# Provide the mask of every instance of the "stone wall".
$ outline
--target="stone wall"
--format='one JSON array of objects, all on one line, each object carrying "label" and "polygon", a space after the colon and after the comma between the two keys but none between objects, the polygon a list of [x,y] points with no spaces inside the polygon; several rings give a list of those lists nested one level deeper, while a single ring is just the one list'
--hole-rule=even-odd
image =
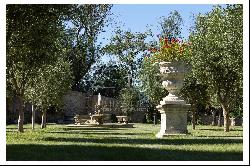
[{"label": "stone wall", "polygon": [[[65,113],[65,116],[73,116],[77,114],[81,114],[82,115],[91,113],[92,115],[95,111],[95,107],[97,103],[98,99],[98,95],[93,95],[79,92],[75,91],[70,91],[63,97],[63,101],[64,105],[63,109]],[[103,96],[101,96],[101,105],[103,106],[104,112],[115,113],[117,110],[118,104],[118,100],[116,100],[116,99]]]},{"label": "stone wall", "polygon": [[63,98],[63,105],[64,115],[67,116],[75,116],[77,114],[87,114],[87,112],[85,106],[85,102],[86,102],[85,98],[85,94],[80,92],[74,91],[69,91]]},{"label": "stone wall", "polygon": [[137,123],[142,123],[144,120],[145,116],[145,112],[139,111],[135,111],[132,115],[130,120],[132,121],[130,122]]},{"label": "stone wall", "polygon": [[[204,125],[211,125],[213,120],[213,117],[208,115],[202,115],[201,118],[201,123]],[[231,126],[242,126],[243,122],[243,119],[241,118],[230,118],[230,122],[229,122]],[[223,126],[224,122],[224,119],[222,115],[220,120],[222,121],[220,121]],[[218,123],[218,116],[216,116],[215,123],[216,126]]]}]

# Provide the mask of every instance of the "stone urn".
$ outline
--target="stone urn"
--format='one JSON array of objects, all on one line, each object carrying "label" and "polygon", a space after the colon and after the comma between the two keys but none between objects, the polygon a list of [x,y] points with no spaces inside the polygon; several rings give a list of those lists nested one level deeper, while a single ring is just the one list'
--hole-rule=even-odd
[{"label": "stone urn", "polygon": [[156,107],[157,109],[161,114],[161,127],[159,133],[156,134],[156,137],[159,138],[170,135],[175,135],[186,134],[187,132],[187,110],[189,109],[190,105],[191,104],[188,104],[182,99],[178,96],[178,93],[181,88],[183,84],[184,76],[187,70],[187,65],[183,62],[160,62],[159,64],[161,76],[163,81],[162,84],[168,91],[169,92],[168,96],[164,97],[162,101],[160,101],[160,104]]}]

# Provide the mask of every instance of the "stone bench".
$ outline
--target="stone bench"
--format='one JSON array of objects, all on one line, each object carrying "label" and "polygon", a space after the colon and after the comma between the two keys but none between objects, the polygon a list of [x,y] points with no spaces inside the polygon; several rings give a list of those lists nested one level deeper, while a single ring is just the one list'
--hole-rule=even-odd
[{"label": "stone bench", "polygon": [[76,124],[83,124],[88,120],[90,119],[90,116],[88,115],[77,115],[74,117],[75,123]]},{"label": "stone bench", "polygon": [[116,116],[118,121],[118,123],[122,123],[122,122],[127,124],[128,122],[128,117],[126,116]]}]

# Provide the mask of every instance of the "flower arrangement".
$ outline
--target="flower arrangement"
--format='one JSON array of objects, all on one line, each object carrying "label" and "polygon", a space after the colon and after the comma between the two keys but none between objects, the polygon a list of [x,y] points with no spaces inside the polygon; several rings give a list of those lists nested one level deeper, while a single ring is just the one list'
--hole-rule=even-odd
[{"label": "flower arrangement", "polygon": [[185,61],[189,60],[187,59],[190,55],[191,51],[190,47],[191,43],[182,41],[180,39],[176,38],[166,37],[158,36],[159,40],[159,46],[155,48],[151,48],[149,50],[148,48],[149,54],[145,55],[144,59],[147,62],[153,63],[165,61]]}]

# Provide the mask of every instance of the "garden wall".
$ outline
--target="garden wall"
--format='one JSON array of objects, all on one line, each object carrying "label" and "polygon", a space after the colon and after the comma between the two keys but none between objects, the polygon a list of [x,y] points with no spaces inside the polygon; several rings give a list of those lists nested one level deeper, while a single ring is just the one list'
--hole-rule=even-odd
[{"label": "garden wall", "polygon": [[[213,120],[213,117],[208,115],[202,115],[201,118],[201,123],[205,125],[211,125]],[[230,118],[230,122],[229,122],[231,126],[242,126],[243,122],[243,118]],[[224,123],[224,119],[223,116],[221,116],[220,122],[223,126]],[[215,125],[219,124],[218,123],[218,116],[216,116]]]}]

